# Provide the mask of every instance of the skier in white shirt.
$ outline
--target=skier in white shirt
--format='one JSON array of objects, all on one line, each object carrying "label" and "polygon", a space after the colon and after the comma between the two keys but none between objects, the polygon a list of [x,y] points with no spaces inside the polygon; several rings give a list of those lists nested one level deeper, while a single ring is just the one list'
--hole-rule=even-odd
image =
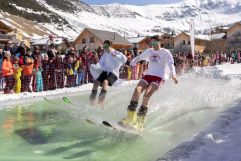
[{"label": "skier in white shirt", "polygon": [[[162,86],[167,79],[171,76],[175,83],[177,84],[178,82],[176,75],[173,57],[169,50],[163,49],[165,48],[160,48],[160,45],[158,36],[154,36],[150,38],[150,44],[153,48],[148,49],[134,59],[132,61],[130,65],[133,66],[141,60],[145,60],[149,62],[148,68],[143,78],[141,79],[136,87],[131,99],[130,104],[127,109],[127,116],[119,122],[120,125],[129,127],[133,127],[143,132],[144,127],[144,123],[148,108],[148,104],[151,96]],[[139,96],[144,92],[143,101],[137,114],[136,110],[138,105]]]},{"label": "skier in white shirt", "polygon": [[90,97],[89,97],[91,105],[95,104],[96,96],[98,91],[98,87],[102,85],[101,93],[100,91],[99,97],[98,104],[103,107],[103,105],[107,91],[107,87],[113,85],[119,77],[119,72],[120,68],[127,60],[126,56],[122,53],[114,50],[111,46],[111,42],[109,40],[105,40],[104,42],[103,49],[104,47],[104,52],[100,59],[99,63],[96,65],[91,65],[90,70],[91,73],[95,80]]}]

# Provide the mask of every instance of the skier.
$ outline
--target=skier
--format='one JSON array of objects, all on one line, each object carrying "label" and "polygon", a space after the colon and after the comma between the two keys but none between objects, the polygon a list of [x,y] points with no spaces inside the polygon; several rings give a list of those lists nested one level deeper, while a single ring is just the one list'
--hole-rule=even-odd
[{"label": "skier", "polygon": [[97,93],[98,87],[102,85],[101,93],[100,91],[98,103],[102,108],[104,102],[107,91],[108,84],[110,86],[111,86],[115,83],[119,76],[119,72],[120,68],[127,60],[126,56],[120,52],[116,51],[115,50],[111,48],[111,43],[109,40],[105,40],[104,43],[103,48],[104,46],[104,52],[98,64],[92,64],[90,67],[90,71],[92,75],[95,80],[93,86],[93,88],[91,94],[89,98],[92,105],[94,106]]},{"label": "skier", "polygon": [[[177,85],[178,79],[177,80],[176,75],[173,57],[169,50],[160,47],[159,39],[157,35],[150,38],[150,44],[153,48],[148,49],[134,59],[132,61],[130,65],[135,66],[139,62],[143,60],[149,61],[149,65],[147,70],[143,78],[141,79],[136,87],[131,99],[130,104],[127,109],[127,116],[118,123],[121,125],[126,127],[132,127],[141,131],[143,131],[144,127],[144,123],[148,108],[148,104],[151,96],[157,91],[171,75],[173,80]],[[143,98],[141,106],[138,113],[136,111],[138,105],[138,101],[140,96],[145,91]]]}]

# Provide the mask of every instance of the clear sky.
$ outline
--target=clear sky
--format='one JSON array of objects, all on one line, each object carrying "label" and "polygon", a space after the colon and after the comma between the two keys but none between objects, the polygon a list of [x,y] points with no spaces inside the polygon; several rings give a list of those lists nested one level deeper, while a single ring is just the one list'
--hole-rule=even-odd
[{"label": "clear sky", "polygon": [[113,3],[129,4],[136,5],[140,5],[155,4],[159,4],[172,3],[177,2],[182,0],[81,0],[89,4],[94,5],[108,4]]}]

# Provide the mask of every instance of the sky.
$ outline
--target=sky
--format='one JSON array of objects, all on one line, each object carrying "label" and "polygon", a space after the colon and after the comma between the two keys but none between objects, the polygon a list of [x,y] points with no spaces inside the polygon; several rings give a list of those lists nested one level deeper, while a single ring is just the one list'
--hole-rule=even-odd
[{"label": "sky", "polygon": [[182,0],[82,0],[85,2],[92,5],[100,5],[104,4],[117,3],[124,4],[139,5],[157,4],[159,4],[172,3],[177,2]]}]

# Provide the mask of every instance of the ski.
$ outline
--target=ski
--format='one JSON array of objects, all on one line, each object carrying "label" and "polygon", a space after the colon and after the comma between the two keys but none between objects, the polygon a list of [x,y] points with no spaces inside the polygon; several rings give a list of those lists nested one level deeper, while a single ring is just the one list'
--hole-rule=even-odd
[{"label": "ski", "polygon": [[80,107],[80,105],[73,103],[69,98],[65,97],[62,98],[65,103],[68,104],[73,105],[79,107]]},{"label": "ski", "polygon": [[53,101],[48,99],[49,98],[44,97],[44,100],[49,103],[52,104],[58,104],[54,102]]}]

